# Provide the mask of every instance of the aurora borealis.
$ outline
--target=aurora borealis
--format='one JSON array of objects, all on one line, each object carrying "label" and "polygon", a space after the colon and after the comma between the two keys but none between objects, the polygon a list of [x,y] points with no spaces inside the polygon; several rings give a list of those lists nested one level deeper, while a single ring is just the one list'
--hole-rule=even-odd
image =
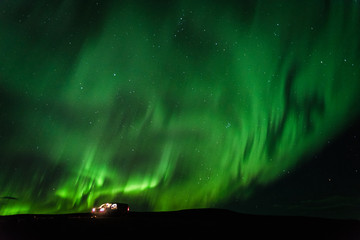
[{"label": "aurora borealis", "polygon": [[10,196],[19,199],[0,202],[0,214],[33,213],[56,213],[87,211],[95,204],[105,201],[120,201],[145,210],[172,210],[188,208],[213,207],[236,198],[245,201],[260,187],[265,187],[282,178],[284,171],[291,171],[306,162],[307,157],[321,150],[327,142],[359,117],[360,83],[360,3],[356,1],[141,1],[25,1],[2,0],[0,7],[0,197]]}]

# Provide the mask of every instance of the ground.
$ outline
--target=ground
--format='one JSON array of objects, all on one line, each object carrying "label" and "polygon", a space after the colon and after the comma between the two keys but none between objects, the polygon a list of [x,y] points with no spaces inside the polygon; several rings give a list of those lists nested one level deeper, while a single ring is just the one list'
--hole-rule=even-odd
[{"label": "ground", "polygon": [[211,237],[220,237],[221,239],[250,237],[252,239],[262,239],[272,237],[279,239],[360,239],[360,221],[352,220],[339,220],[303,217],[294,217],[247,215],[226,210],[214,209],[198,209],[169,212],[132,212],[125,216],[101,218],[92,219],[90,214],[43,215],[28,215],[6,216],[0,217],[0,239],[10,240],[15,239],[49,239],[55,237],[59,239],[102,239],[107,236],[113,239],[120,239],[126,236],[134,238],[154,237],[170,239],[174,237],[189,239]]}]

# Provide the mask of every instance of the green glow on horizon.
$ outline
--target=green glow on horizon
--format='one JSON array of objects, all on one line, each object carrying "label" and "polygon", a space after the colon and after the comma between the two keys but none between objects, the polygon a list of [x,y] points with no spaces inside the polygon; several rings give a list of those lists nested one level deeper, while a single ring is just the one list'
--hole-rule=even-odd
[{"label": "green glow on horizon", "polygon": [[[146,206],[147,210],[170,210],[214,206],[235,196],[245,199],[253,193],[259,185],[266,185],[281,177],[283,170],[295,168],[306,155],[320,149],[330,136],[334,136],[359,114],[360,65],[359,50],[360,5],[355,2],[332,1],[327,9],[324,1],[282,1],[253,4],[255,8],[236,8],[219,2],[203,6],[200,1],[178,1],[160,13],[141,4],[113,4],[103,8],[105,18],[92,29],[73,26],[66,17],[69,12],[75,14],[76,4],[64,0],[62,6],[44,14],[40,5],[32,8],[31,17],[15,23],[3,12],[0,21],[0,46],[1,50],[0,91],[7,96],[1,96],[1,145],[0,196],[15,196],[18,200],[0,200],[0,214],[65,212],[86,211],[96,203],[114,200]],[[48,24],[39,24],[48,14],[55,15]],[[297,16],[298,9],[307,9]]]}]

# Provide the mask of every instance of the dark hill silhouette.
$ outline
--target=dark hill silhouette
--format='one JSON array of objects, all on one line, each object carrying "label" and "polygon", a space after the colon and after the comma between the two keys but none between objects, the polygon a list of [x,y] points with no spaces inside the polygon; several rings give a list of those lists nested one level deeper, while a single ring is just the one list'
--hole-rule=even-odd
[{"label": "dark hill silhouette", "polygon": [[74,239],[78,238],[85,239],[122,239],[126,236],[137,239],[147,237],[174,239],[188,239],[209,237],[223,239],[262,239],[266,238],[283,239],[360,239],[360,222],[356,220],[338,220],[307,217],[281,216],[266,216],[242,214],[227,210],[217,209],[193,209],[168,212],[131,212],[125,216],[100,218],[92,219],[88,213],[53,215],[24,215],[4,216],[0,217],[0,239],[10,240],[15,239]]}]

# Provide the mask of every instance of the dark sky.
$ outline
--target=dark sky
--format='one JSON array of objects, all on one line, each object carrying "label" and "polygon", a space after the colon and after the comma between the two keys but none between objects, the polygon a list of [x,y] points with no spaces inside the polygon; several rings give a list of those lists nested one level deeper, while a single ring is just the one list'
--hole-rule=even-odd
[{"label": "dark sky", "polygon": [[284,214],[359,218],[359,151],[360,29],[360,4],[356,1],[194,1],[187,0],[171,1],[28,1],[2,0],[0,4],[0,178],[0,214],[84,212],[101,203],[109,201],[127,202],[137,211],[149,211],[212,207],[222,207],[242,212],[262,214]]},{"label": "dark sky", "polygon": [[330,139],[321,150],[305,158],[303,164],[289,172],[284,172],[284,176],[271,184],[258,189],[247,201],[235,200],[226,207],[240,211],[252,213],[279,215],[292,215],[317,216],[335,218],[358,218],[360,211],[359,203],[360,199],[360,178],[359,171],[360,165],[359,156],[360,142],[359,138],[360,132],[359,119],[358,121],[348,125],[347,129],[338,135]]}]

